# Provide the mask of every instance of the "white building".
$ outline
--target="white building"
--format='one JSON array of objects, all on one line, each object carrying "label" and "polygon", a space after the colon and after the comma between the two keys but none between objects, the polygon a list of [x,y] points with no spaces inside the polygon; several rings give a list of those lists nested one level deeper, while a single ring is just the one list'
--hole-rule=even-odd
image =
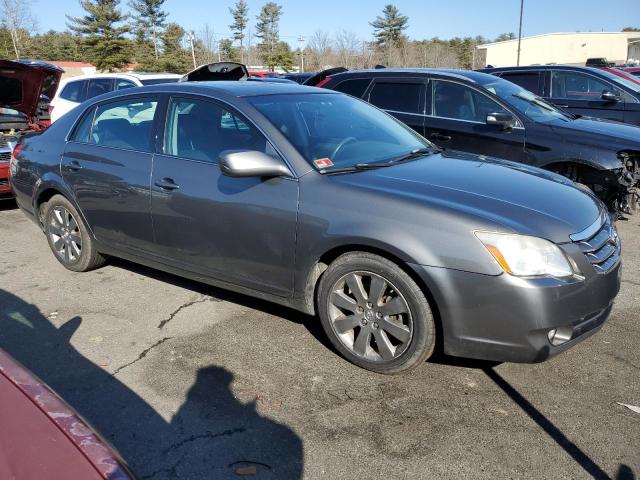
[{"label": "white building", "polygon": [[[588,58],[605,58],[609,61],[618,64],[624,64],[631,60],[640,61],[640,32],[582,32],[552,33],[521,38],[520,65],[547,64],[565,64],[584,65]],[[509,40],[481,45],[477,46],[477,58],[485,58],[485,64],[498,67],[513,66],[517,64],[518,39]]]}]

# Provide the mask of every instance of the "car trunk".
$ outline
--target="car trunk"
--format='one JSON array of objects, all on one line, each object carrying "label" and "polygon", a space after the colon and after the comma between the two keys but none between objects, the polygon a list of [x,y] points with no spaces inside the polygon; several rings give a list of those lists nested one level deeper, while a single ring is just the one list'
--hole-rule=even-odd
[{"label": "car trunk", "polygon": [[0,114],[0,129],[4,131],[28,129],[39,130],[48,126],[50,122],[48,109],[49,102],[56,92],[63,69],[43,62],[21,61],[17,62],[9,61],[0,61],[0,108],[11,110]]}]

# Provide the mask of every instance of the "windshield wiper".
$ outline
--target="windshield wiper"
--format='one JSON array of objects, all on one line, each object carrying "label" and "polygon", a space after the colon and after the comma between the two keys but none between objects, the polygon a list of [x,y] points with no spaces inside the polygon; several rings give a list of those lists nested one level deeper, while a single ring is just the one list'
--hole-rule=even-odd
[{"label": "windshield wiper", "polygon": [[359,163],[352,166],[335,169],[322,170],[322,172],[327,174],[351,172],[362,171],[388,167],[424,156],[430,155],[442,151],[436,147],[422,147],[413,150],[407,154],[398,157],[384,162],[366,163]]},{"label": "windshield wiper", "polygon": [[415,159],[424,156],[431,155],[442,150],[432,147],[428,148],[426,147],[422,147],[413,150],[407,154],[404,155],[386,162],[387,165],[391,165]]},{"label": "windshield wiper", "polygon": [[382,163],[360,163],[347,167],[340,168],[334,169],[328,169],[320,171],[326,174],[340,173],[360,171],[371,170],[379,168],[383,168],[391,166],[391,164],[387,162]]}]

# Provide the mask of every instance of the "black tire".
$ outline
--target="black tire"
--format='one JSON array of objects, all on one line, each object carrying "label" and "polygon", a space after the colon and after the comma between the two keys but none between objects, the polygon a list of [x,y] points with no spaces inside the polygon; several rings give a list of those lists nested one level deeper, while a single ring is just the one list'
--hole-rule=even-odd
[{"label": "black tire", "polygon": [[44,229],[47,240],[52,251],[57,260],[66,268],[75,272],[84,272],[92,270],[104,264],[105,259],[96,249],[95,242],[90,235],[78,212],[71,202],[61,195],[54,195],[46,204],[44,211]]},{"label": "black tire", "polygon": [[[319,284],[317,302],[321,323],[330,341],[343,356],[356,365],[368,370],[384,374],[395,374],[407,371],[425,362],[433,354],[436,338],[435,325],[431,309],[424,293],[414,280],[396,264],[380,256],[365,252],[351,252],[338,257],[323,274]],[[350,286],[354,283],[362,289],[357,295]],[[388,315],[392,311],[403,312]],[[373,295],[379,300],[371,301]],[[376,297],[375,292],[381,292]]]}]

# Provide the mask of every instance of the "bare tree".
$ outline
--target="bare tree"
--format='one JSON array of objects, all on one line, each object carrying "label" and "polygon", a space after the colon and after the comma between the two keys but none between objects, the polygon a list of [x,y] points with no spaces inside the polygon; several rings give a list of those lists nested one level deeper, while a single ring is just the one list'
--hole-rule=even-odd
[{"label": "bare tree", "polygon": [[335,44],[335,48],[338,64],[347,68],[353,67],[356,63],[355,58],[360,54],[360,45],[361,43],[357,36],[351,31],[342,30],[336,33],[334,42]]},{"label": "bare tree", "polygon": [[213,29],[209,24],[205,24],[204,26],[196,36],[196,53],[197,63],[200,65],[212,63],[217,59],[217,55],[218,43]]},{"label": "bare tree", "polygon": [[330,57],[332,53],[332,42],[328,32],[321,30],[317,30],[309,39],[306,46],[307,58],[307,66],[312,69],[322,70],[330,64]]},{"label": "bare tree", "polygon": [[24,39],[23,35],[30,30],[36,30],[35,21],[31,13],[31,0],[0,0],[0,13],[2,17],[1,23],[10,33],[13,47],[16,59],[20,59]]}]

